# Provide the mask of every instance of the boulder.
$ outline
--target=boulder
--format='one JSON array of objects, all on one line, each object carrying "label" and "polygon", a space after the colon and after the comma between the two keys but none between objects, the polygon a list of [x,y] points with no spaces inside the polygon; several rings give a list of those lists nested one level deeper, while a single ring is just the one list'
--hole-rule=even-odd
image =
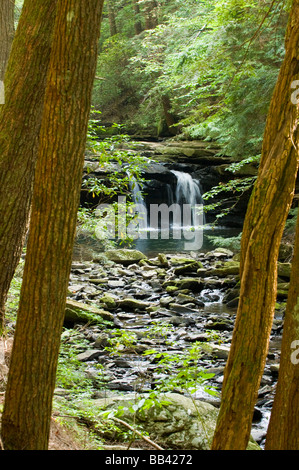
[{"label": "boulder", "polygon": [[[210,448],[216,424],[218,413],[218,409],[210,403],[198,400],[194,400],[181,394],[173,393],[166,393],[151,401],[148,408],[141,409],[142,403],[150,397],[146,394],[136,397],[136,394],[129,394],[124,397],[117,396],[109,398],[95,400],[96,404],[100,410],[106,410],[117,411],[119,407],[122,411],[121,419],[129,423],[138,425],[138,428],[149,434],[151,438],[163,446],[169,449],[202,450],[209,450]],[[260,449],[251,437],[247,450],[256,450]]]}]

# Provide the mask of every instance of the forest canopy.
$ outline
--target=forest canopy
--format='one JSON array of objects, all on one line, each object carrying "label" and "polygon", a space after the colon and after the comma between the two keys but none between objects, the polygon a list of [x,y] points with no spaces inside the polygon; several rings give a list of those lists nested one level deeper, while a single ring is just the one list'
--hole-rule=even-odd
[{"label": "forest canopy", "polygon": [[[217,140],[226,153],[239,159],[260,154],[263,134],[268,108],[284,53],[284,37],[289,8],[288,2],[278,1],[215,0],[209,1],[187,0],[183,2],[176,0],[143,0],[136,2],[120,0],[116,2],[109,1],[105,3],[98,64],[98,72],[93,94],[93,103],[102,113],[103,122],[117,122],[123,124],[129,133],[154,135],[179,134],[182,138],[193,139]],[[152,20],[148,24],[148,14]]]}]

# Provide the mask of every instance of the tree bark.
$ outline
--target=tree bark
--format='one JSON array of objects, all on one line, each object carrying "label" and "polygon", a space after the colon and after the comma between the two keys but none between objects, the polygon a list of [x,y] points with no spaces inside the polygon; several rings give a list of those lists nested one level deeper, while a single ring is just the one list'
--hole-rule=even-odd
[{"label": "tree bark", "polygon": [[157,5],[156,0],[145,0],[144,9],[145,24],[145,28],[146,30],[153,29],[157,26],[158,22],[157,13]]},{"label": "tree bark", "polygon": [[108,17],[110,29],[110,35],[113,36],[117,34],[116,18],[115,14],[114,1],[108,0],[107,3],[108,13]]},{"label": "tree bark", "polygon": [[284,323],[279,374],[276,392],[266,439],[265,450],[299,450],[299,342],[299,285],[298,281],[299,277],[299,218],[298,216],[294,253],[292,264],[292,270]]},{"label": "tree bark", "polygon": [[8,60],[14,35],[14,12],[15,0],[2,0],[0,3],[0,37],[1,41],[0,54],[0,81],[4,81],[4,76]]},{"label": "tree bark", "polygon": [[142,31],[142,25],[140,15],[140,9],[139,5],[138,0],[132,0],[133,2],[133,7],[135,16],[134,27],[136,36],[137,35],[139,35]]},{"label": "tree bark", "polygon": [[52,36],[55,18],[56,0],[38,0],[34,2],[26,0],[24,4],[12,48],[5,77],[5,105],[0,106],[0,260],[0,335],[3,331],[5,304],[8,290],[21,254],[27,227],[28,218],[31,201],[33,179],[37,155],[38,139],[44,100],[47,73],[50,55]]},{"label": "tree bark", "polygon": [[299,12],[299,0],[294,0],[286,36],[286,55],[280,71],[277,83],[271,103],[266,126],[259,174],[250,200],[243,228],[241,251],[241,265],[240,269],[241,283],[240,298],[230,352],[226,366],[222,391],[222,400],[212,446],[212,450],[244,450],[247,446],[250,434],[253,413],[261,378],[264,370],[274,313],[277,290],[277,265],[278,253],[283,230],[288,212],[292,203],[298,166],[298,151],[294,143],[298,142],[298,107],[291,102],[291,83],[298,77],[299,65],[297,54],[299,43],[299,24],[297,20]]},{"label": "tree bark", "polygon": [[91,95],[97,60],[97,47],[103,0],[58,0],[55,30],[48,77],[40,139],[39,155],[36,170],[29,236],[16,328],[2,418],[2,439],[5,449],[44,450],[48,449],[50,420],[61,334],[64,318],[65,307],[82,178],[87,129],[90,109]]}]

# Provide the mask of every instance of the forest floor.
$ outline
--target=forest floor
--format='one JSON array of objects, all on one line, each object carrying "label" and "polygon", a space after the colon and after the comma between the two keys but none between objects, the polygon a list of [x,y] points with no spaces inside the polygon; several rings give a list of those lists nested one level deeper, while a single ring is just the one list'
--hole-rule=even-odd
[{"label": "forest floor", "polygon": [[[50,431],[49,446],[48,450],[56,450],[69,451],[73,450],[77,451],[96,450],[102,450],[95,441],[92,433],[86,424],[82,423],[78,424],[72,419],[73,422],[68,425],[59,422],[59,418],[56,414],[56,410],[53,410],[53,414],[51,418]],[[0,426],[1,424],[1,417],[3,409],[5,396],[5,389],[7,381],[8,369],[13,340],[13,336],[8,336],[4,342],[4,361],[0,363]],[[133,444],[115,441],[106,441],[103,450],[127,450],[130,445],[130,450],[151,450],[154,448],[142,439],[136,439]],[[0,440],[0,449],[3,450],[2,442]]]}]

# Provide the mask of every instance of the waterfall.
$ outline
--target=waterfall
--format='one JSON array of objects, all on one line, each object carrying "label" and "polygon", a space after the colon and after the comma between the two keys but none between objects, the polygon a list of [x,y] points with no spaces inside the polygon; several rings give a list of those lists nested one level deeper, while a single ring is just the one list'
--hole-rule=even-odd
[{"label": "waterfall", "polygon": [[145,201],[142,194],[142,190],[140,185],[136,179],[136,178],[131,175],[129,171],[125,171],[128,177],[132,200],[134,204],[134,211],[137,216],[137,220],[140,229],[144,231],[148,228],[147,209]]},{"label": "waterfall", "polygon": [[[203,201],[199,184],[197,180],[193,179],[191,175],[187,173],[175,170],[171,170],[177,179],[177,184],[175,194],[175,202],[182,207],[185,205],[190,205],[191,211],[190,225],[195,224],[195,214],[196,206],[203,205]],[[204,213],[203,215],[203,225],[205,222]]]},{"label": "waterfall", "polygon": [[132,220],[128,226],[127,232],[134,239],[146,240],[148,237],[152,240],[184,240],[184,249],[199,249],[202,245],[202,227],[204,224],[204,217],[201,212],[203,204],[199,183],[190,174],[180,171],[170,170],[175,177],[174,182],[164,183],[162,189],[159,185],[152,190],[153,198],[149,198],[147,193],[146,202],[142,196],[141,185],[127,172],[133,206],[131,214],[133,215]]}]

